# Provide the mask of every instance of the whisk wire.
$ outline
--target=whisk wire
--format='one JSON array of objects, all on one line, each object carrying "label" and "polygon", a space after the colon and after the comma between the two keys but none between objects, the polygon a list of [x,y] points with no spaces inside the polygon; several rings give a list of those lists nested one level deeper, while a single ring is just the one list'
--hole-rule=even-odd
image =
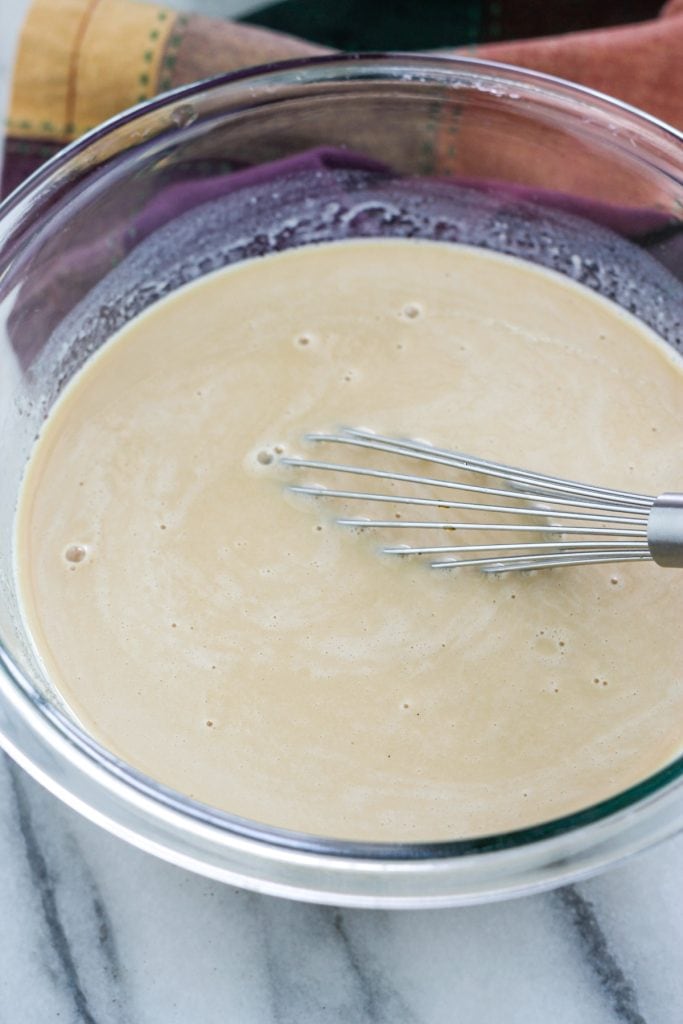
[{"label": "whisk wire", "polygon": [[522,485],[528,492],[528,486],[532,485],[536,494],[564,493],[573,498],[584,496],[588,498],[639,505],[649,508],[653,499],[645,495],[590,485],[545,474],[537,473],[459,452],[435,447],[423,442],[411,439],[393,439],[357,428],[345,428],[337,434],[311,433],[305,437],[308,441],[350,445],[400,455],[502,479]]},{"label": "whisk wire", "polygon": [[[412,544],[382,547],[382,553],[394,556],[470,555],[465,558],[440,558],[430,564],[436,569],[474,566],[493,573],[524,569],[654,559],[661,565],[683,566],[683,494],[667,494],[657,497],[585,484],[488,460],[407,438],[389,438],[361,428],[345,428],[336,433],[310,433],[305,439],[315,444],[340,445],[428,463],[502,481],[503,487],[316,459],[285,457],[280,461],[289,468],[347,475],[453,491],[456,498],[327,488],[318,484],[296,484],[287,488],[294,493],[324,499],[383,503],[487,514],[478,522],[439,520],[373,519],[361,516],[337,518],[337,524],[362,530],[423,530],[491,532],[500,539],[484,542],[436,545]],[[532,518],[536,521],[497,522],[494,517],[501,515]],[[459,499],[460,494],[494,499],[495,503]],[[508,534],[519,534],[519,539],[507,540]],[[513,504],[500,504],[501,499],[510,500]]]}]

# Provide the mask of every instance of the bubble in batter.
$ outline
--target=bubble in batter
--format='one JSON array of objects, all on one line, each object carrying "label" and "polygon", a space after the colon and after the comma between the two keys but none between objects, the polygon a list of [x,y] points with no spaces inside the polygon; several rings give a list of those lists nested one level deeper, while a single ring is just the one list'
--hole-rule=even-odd
[{"label": "bubble in batter", "polygon": [[70,563],[75,564],[83,562],[87,555],[87,549],[85,545],[76,543],[70,545],[65,549],[64,556],[65,560]]},{"label": "bubble in batter", "polygon": [[402,308],[400,315],[403,318],[410,320],[417,320],[424,312],[423,307],[420,303],[414,302],[409,302]]}]

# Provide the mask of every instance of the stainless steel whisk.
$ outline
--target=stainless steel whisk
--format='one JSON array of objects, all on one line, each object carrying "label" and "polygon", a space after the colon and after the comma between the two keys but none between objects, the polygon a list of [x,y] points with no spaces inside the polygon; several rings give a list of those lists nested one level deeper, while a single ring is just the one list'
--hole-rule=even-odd
[{"label": "stainless steel whisk", "polygon": [[[378,452],[470,473],[481,481],[473,483],[336,462],[292,457],[281,458],[281,463],[299,470],[311,470],[377,479],[393,486],[394,481],[445,492],[437,497],[327,488],[317,484],[290,485],[289,491],[321,498],[427,507],[454,513],[483,513],[475,523],[443,518],[426,521],[345,517],[336,520],[340,525],[364,529],[467,531],[492,532],[496,539],[471,543],[383,546],[380,551],[388,555],[437,557],[430,563],[435,570],[474,566],[488,573],[652,559],[661,566],[683,568],[683,493],[665,493],[657,497],[583,484],[486,460],[411,439],[384,437],[366,429],[346,428],[336,433],[312,433],[306,439],[318,445],[344,446]],[[536,521],[500,522],[501,516],[534,517]],[[481,476],[502,480],[502,488],[482,484]],[[542,539],[527,539],[531,534],[542,535]],[[495,503],[475,500],[485,496]],[[472,494],[474,500],[458,500]]]}]

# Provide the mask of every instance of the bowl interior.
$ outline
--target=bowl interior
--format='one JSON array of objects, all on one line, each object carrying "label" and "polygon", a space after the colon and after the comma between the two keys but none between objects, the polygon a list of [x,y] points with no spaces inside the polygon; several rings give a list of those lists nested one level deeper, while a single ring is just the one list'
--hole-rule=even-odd
[{"label": "bowl interior", "polygon": [[[358,856],[375,855],[362,844],[338,844],[267,829],[201,808],[126,769],[79,732],[46,679],[21,622],[14,583],[12,537],[17,495],[25,463],[42,421],[67,382],[89,356],[130,319],[187,282],[233,262],[292,247],[343,238],[380,236],[421,237],[468,243],[515,255],[568,275],[628,309],[679,350],[683,342],[683,194],[681,144],[675,133],[620,105],[544,77],[476,62],[400,57],[305,62],[193,86],[138,108],[68,149],[40,171],[3,206],[0,227],[2,337],[0,343],[0,448],[5,482],[0,499],[0,636],[14,679],[54,728],[152,798],[225,828],[286,845]],[[681,776],[682,761],[614,800],[539,828],[470,842],[376,851],[377,855],[420,858],[520,846],[604,818]]]}]

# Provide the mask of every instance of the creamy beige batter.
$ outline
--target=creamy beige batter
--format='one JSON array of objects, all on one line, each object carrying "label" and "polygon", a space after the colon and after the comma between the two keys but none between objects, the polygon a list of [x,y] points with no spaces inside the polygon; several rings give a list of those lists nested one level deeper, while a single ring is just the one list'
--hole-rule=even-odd
[{"label": "creamy beige batter", "polygon": [[639,781],[680,753],[683,700],[683,576],[649,563],[569,569],[490,578],[475,571],[437,573],[418,561],[380,559],[371,551],[378,538],[353,535],[330,523],[331,506],[285,496],[276,449],[300,453],[305,431],[349,423],[422,438],[544,471],[650,493],[682,488],[683,365],[648,330],[607,301],[551,272],[480,250],[433,242],[365,240],[304,248],[231,267],[180,290],[128,325],[78,374],[49,417],[30,461],[18,515],[17,566],[26,619],[50,680],[88,730],[125,760],[186,795],[254,820],[323,835],[370,840],[436,840],[514,829],[580,809]]}]

